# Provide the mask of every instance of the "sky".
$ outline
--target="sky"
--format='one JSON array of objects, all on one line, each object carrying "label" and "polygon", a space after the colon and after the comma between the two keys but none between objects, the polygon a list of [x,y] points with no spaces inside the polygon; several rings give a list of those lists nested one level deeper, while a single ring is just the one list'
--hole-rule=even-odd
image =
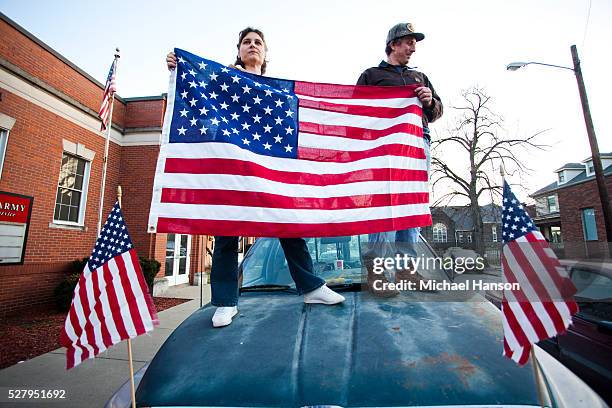
[{"label": "sky", "polygon": [[[237,33],[248,25],[264,30],[269,50],[268,76],[331,83],[354,84],[361,72],[384,59],[385,40],[389,28],[398,22],[410,22],[426,36],[409,63],[428,75],[445,106],[445,115],[431,126],[435,137],[444,135],[457,119],[457,111],[451,108],[461,104],[461,91],[474,86],[483,87],[492,98],[491,109],[505,119],[502,134],[508,137],[525,136],[545,130],[538,140],[551,146],[546,152],[521,153],[521,158],[533,172],[526,174],[512,174],[508,177],[518,185],[517,197],[528,200],[528,194],[555,181],[554,171],[566,162],[580,162],[591,155],[575,77],[571,71],[531,65],[514,72],[506,71],[505,66],[514,61],[534,61],[572,67],[570,45],[577,44],[600,152],[612,152],[612,117],[607,110],[607,98],[612,92],[610,40],[612,36],[612,3],[608,0],[518,0],[410,1],[312,0],[307,2],[262,0],[252,1],[108,1],[102,2],[64,1],[0,0],[0,11],[99,81],[104,83],[116,46],[122,51],[117,76],[118,92],[121,97],[160,95],[168,90],[168,74],[164,56],[175,46],[227,65],[235,60]],[[455,151],[445,150],[441,158],[457,168],[467,169],[467,160]]]}]

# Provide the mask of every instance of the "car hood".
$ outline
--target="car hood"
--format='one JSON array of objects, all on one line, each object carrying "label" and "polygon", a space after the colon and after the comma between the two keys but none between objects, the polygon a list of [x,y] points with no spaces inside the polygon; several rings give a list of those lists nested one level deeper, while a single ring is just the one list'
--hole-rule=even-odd
[{"label": "car hood", "polygon": [[284,293],[247,293],[240,298],[240,313],[229,327],[213,329],[210,321],[215,307],[207,306],[199,309],[175,330],[152,361],[137,390],[137,401],[143,406],[304,406],[308,405],[369,406],[470,405],[487,404],[538,405],[532,367],[521,367],[502,356],[502,330],[499,312],[487,302],[410,302],[403,296],[390,299],[375,298],[365,292],[349,292],[343,304],[334,306],[304,305],[301,297]]}]

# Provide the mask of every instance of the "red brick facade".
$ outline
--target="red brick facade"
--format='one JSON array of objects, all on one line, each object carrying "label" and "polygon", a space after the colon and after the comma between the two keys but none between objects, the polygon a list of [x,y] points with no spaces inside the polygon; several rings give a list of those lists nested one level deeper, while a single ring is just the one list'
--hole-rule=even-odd
[{"label": "red brick facade", "polygon": [[[566,256],[571,258],[590,257],[603,257],[605,253],[606,243],[612,241],[612,237],[606,237],[605,225],[603,221],[603,215],[597,187],[595,180],[590,180],[582,183],[557,190],[560,212],[561,223]],[[582,209],[594,208],[598,241],[585,242],[583,230],[582,213]],[[612,177],[608,176],[605,178],[608,191],[612,194]]]},{"label": "red brick facade", "polygon": [[[0,114],[15,120],[9,134],[0,182],[0,191],[32,196],[34,199],[23,265],[0,265],[0,316],[17,312],[25,306],[50,302],[56,285],[65,277],[71,261],[89,256],[96,238],[105,141],[103,135],[97,131],[97,113],[102,97],[102,85],[12,22],[0,15],[0,74],[15,86],[4,86],[0,80]],[[123,210],[137,253],[141,256],[157,259],[163,266],[159,276],[165,276],[166,234],[147,234],[147,225],[165,101],[160,97],[116,99],[113,113],[114,135],[122,140],[110,142],[103,219],[107,215],[116,198],[117,186],[121,185],[123,192]],[[66,142],[79,145],[96,154],[90,162],[90,173],[83,226],[67,227],[54,223],[54,212],[60,169]],[[206,237],[194,237],[192,244],[191,274],[203,271],[206,260],[198,257],[205,253]]]},{"label": "red brick facade", "polygon": [[148,214],[152,195],[152,189],[157,157],[159,150],[159,146],[131,146],[122,148],[121,160],[122,190],[123,195],[122,202],[123,209],[126,220],[130,220],[128,227],[137,252],[143,256],[151,257],[151,240],[155,240],[155,235],[147,233]]},{"label": "red brick facade", "polygon": [[[82,104],[95,112],[98,111],[101,99],[101,86],[93,82],[91,78],[73,68],[69,63],[58,58],[43,44],[31,37],[25,35],[12,24],[2,18],[0,22],[0,46],[0,56],[7,61],[56,90]],[[117,123],[123,123],[125,119],[125,104],[119,102],[114,105],[113,120]]]}]

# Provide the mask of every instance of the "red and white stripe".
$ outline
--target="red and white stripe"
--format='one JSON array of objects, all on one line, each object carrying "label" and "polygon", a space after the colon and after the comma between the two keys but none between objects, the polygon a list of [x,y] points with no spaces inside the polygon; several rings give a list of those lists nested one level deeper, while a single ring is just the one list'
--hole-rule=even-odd
[{"label": "red and white stripe", "polygon": [[150,331],[158,324],[156,312],[143,277],[139,262],[134,249],[113,258],[93,271],[86,267],[78,282],[64,328],[60,336],[60,343],[67,348],[67,369],[72,368],[88,358],[93,358],[101,352],[125,339],[132,338]]},{"label": "red and white stripe", "polygon": [[564,269],[540,232],[534,231],[504,245],[502,252],[502,266],[504,282],[519,283],[521,290],[505,290],[502,305],[504,337],[504,355],[523,365],[528,361],[532,344],[565,332],[571,323],[571,318],[579,309],[571,297],[575,290]]},{"label": "red and white stripe", "polygon": [[112,66],[111,70],[112,72],[110,80],[107,80],[104,91],[101,106],[99,110],[99,117],[101,120],[101,130],[106,129],[110,115],[113,96],[116,91],[116,83],[115,76],[116,60]]},{"label": "red and white stripe", "polygon": [[227,143],[168,143],[169,120],[172,116],[173,85],[168,99],[169,103],[156,175],[149,224],[149,231],[195,234],[292,237],[350,235],[370,232],[389,231],[430,224],[427,170],[422,131],[422,109],[413,87],[366,87],[295,82],[295,92],[299,100],[298,159],[266,157]]}]

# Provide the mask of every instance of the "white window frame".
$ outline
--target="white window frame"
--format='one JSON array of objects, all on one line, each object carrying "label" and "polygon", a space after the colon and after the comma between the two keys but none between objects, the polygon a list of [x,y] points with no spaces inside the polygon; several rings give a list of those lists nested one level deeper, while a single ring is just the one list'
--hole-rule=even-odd
[{"label": "white window frame", "polygon": [[590,161],[583,162],[585,166],[586,172],[586,176],[588,177],[593,175],[594,173],[594,164],[592,160],[588,160]]},{"label": "white window frame", "polygon": [[0,133],[5,132],[5,136],[0,136],[0,153],[0,179],[2,176],[4,162],[6,155],[6,151],[8,147],[8,142],[11,131],[16,121],[16,119],[0,112]]},{"label": "white window frame", "polygon": [[444,243],[448,242],[448,229],[444,223],[437,223],[433,226],[432,230],[432,234],[433,242],[436,243]]},{"label": "white window frame", "polygon": [[[53,209],[53,217],[51,225],[67,226],[80,227],[84,227],[87,203],[89,182],[91,169],[91,164],[95,156],[95,152],[91,151],[81,144],[76,144],[66,140],[63,140],[63,144],[62,159],[65,154],[85,161],[85,166],[83,178],[83,183],[81,195],[81,201],[79,205],[79,214],[77,222],[58,220],[55,219],[55,206],[57,203],[57,192],[60,187],[59,182],[59,175],[55,193],[56,191]],[[59,172],[61,175],[62,160],[60,162]]]},{"label": "white window frame", "polygon": [[0,127],[0,178],[2,177],[3,167],[6,154],[6,151],[8,146],[8,142],[10,131],[7,129]]},{"label": "white window frame", "polygon": [[[548,213],[552,213],[559,212],[557,198],[555,195],[551,195],[546,197],[546,201],[547,209]],[[554,211],[551,207],[550,202],[551,197],[553,199],[554,203]]]},{"label": "white window frame", "polygon": [[498,242],[497,225],[492,225],[491,229],[492,233],[492,242]]}]

